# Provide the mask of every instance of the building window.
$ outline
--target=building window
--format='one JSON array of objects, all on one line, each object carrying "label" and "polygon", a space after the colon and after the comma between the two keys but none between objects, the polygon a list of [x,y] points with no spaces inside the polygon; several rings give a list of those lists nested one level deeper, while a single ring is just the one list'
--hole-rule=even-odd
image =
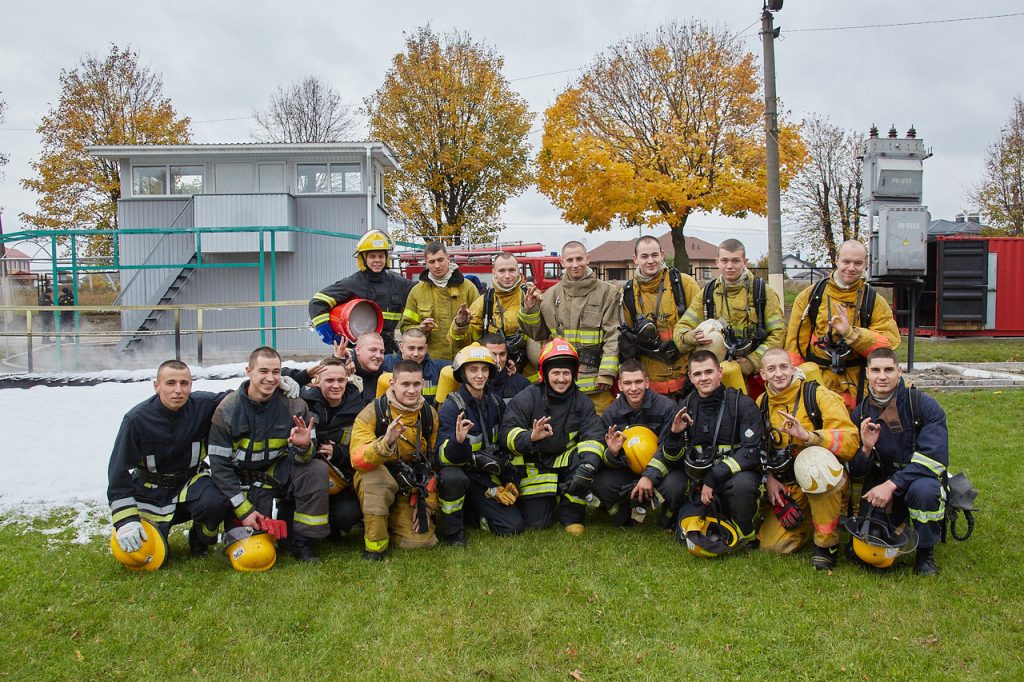
[{"label": "building window", "polygon": [[203,190],[204,170],[203,166],[170,166],[171,194],[182,195],[188,195],[201,194]]},{"label": "building window", "polygon": [[375,184],[376,202],[378,206],[385,207],[385,199],[383,175],[381,171],[377,170],[375,173]]},{"label": "building window", "polygon": [[133,187],[132,191],[133,195],[167,195],[167,166],[141,166],[139,167],[133,167]]},{"label": "building window", "polygon": [[363,193],[361,168],[359,164],[297,164],[297,193],[301,194],[316,193]]},{"label": "building window", "polygon": [[544,278],[547,280],[555,280],[560,279],[562,272],[562,267],[560,263],[556,262],[546,262],[544,265]]},{"label": "building window", "polygon": [[621,267],[607,267],[605,280],[623,281],[627,279],[627,268]]}]

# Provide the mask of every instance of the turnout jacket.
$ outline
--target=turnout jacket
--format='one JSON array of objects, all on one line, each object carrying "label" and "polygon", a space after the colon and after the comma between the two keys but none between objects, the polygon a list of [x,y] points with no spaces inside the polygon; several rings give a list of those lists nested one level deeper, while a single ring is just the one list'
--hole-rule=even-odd
[{"label": "turnout jacket", "polygon": [[429,278],[429,271],[425,270],[419,276],[420,281],[413,286],[407,298],[400,326],[401,331],[420,325],[424,319],[433,318],[436,326],[427,336],[427,344],[434,356],[441,359],[453,360],[455,349],[448,335],[456,313],[463,303],[470,305],[481,295],[473,283],[466,279],[457,267],[451,274],[446,287],[442,288],[435,285]]},{"label": "turnout jacket", "polygon": [[[448,338],[454,350],[457,351],[469,344],[478,341],[487,333],[501,332],[508,336],[512,336],[520,331],[519,313],[523,295],[519,286],[522,281],[521,276],[515,287],[510,292],[502,292],[492,287],[484,294],[475,299],[469,306],[470,319],[466,326],[459,326],[453,319],[448,331]],[[493,310],[485,328],[484,321],[484,306],[489,292],[493,297]]]},{"label": "turnout jacket", "polygon": [[345,471],[351,471],[349,448],[352,429],[356,417],[364,406],[359,390],[352,384],[348,383],[341,402],[335,409],[331,407],[318,387],[304,387],[299,395],[305,402],[310,412],[316,416],[315,433],[314,437],[318,444],[330,441],[334,443],[331,464]]},{"label": "turnout jacket", "polygon": [[789,387],[776,393],[766,384],[766,392],[757,398],[757,405],[762,409],[767,399],[768,427],[775,429],[769,436],[768,446],[781,449],[792,445],[794,455],[809,445],[800,441],[795,441],[787,434],[779,430],[785,419],[778,411],[782,410],[796,416],[803,427],[821,439],[820,446],[829,450],[841,461],[850,461],[859,446],[859,429],[851,420],[844,402],[839,395],[820,385],[816,389],[817,406],[822,420],[822,428],[816,430],[803,399],[805,380],[795,377]]},{"label": "turnout jacket", "polygon": [[761,414],[753,400],[735,389],[721,386],[705,398],[694,391],[681,404],[694,419],[694,424],[680,434],[672,433],[670,427],[662,440],[663,444],[642,474],[658,486],[671,469],[683,466],[685,451],[684,434],[688,434],[692,446],[703,449],[711,447],[720,410],[724,410],[717,440],[718,459],[705,476],[703,483],[715,490],[733,475],[742,471],[758,471],[761,465],[760,452],[763,442],[764,429]]},{"label": "turnout jacket", "polygon": [[[676,302],[674,298],[669,269],[663,268],[660,276],[644,283],[634,277],[631,287],[634,305],[638,315],[646,315],[655,322],[661,341],[673,341],[673,332],[679,319],[679,309],[687,310],[693,301],[700,299],[702,290],[696,280],[688,274],[680,273],[680,279],[685,300]],[[672,364],[655,355],[639,352],[638,357],[648,374],[652,389],[661,394],[671,393],[682,389],[687,371],[687,354],[682,354]],[[622,308],[624,323],[631,328],[635,320],[624,300]],[[659,289],[662,293],[659,305]]]},{"label": "turnout jacket", "polygon": [[[631,408],[624,394],[619,394],[616,398],[605,410],[600,418],[605,431],[614,424],[620,432],[629,426],[640,425],[650,428],[659,438],[659,442],[663,440],[679,407],[674,401],[648,388],[638,409]],[[605,465],[621,469],[621,463],[607,457],[607,452],[604,461]]]},{"label": "turnout jacket", "polygon": [[[574,384],[562,395],[554,394],[545,383],[531,385],[508,402],[499,433],[499,440],[513,456],[513,465],[531,464],[543,468],[566,468],[575,464],[572,456],[574,449],[580,462],[590,462],[596,469],[604,456],[604,433],[592,402]],[[552,435],[534,443],[529,440],[534,420],[545,416],[551,417]]]},{"label": "turnout jacket", "polygon": [[[377,399],[386,401],[385,415],[388,424],[399,416],[405,429],[394,445],[388,445],[385,440],[385,428],[378,435],[376,405],[372,402],[361,410],[354,422],[350,446],[351,465],[358,471],[370,471],[390,461],[403,460],[413,463],[424,462],[432,463],[437,440],[438,420],[436,411],[429,403],[415,411],[397,407],[388,400],[387,396]],[[423,424],[422,414],[424,410],[430,411],[432,428],[428,434]]]},{"label": "turnout jacket", "polygon": [[[124,417],[113,447],[108,467],[108,482],[107,495],[115,528],[140,519],[140,511],[156,523],[172,521],[178,499],[178,492],[196,476],[202,475],[200,465],[206,458],[211,418],[219,403],[232,392],[214,393],[195,391],[178,411],[168,410],[155,395],[133,407]],[[152,473],[164,478],[167,484],[148,482],[142,476],[147,475],[154,480]]]},{"label": "turnout jacket", "polygon": [[[451,360],[438,360],[431,358],[429,352],[424,357],[423,361],[419,364],[423,371],[424,386],[422,392],[423,396],[431,406],[435,405],[439,379],[442,369],[452,364]],[[388,372],[393,372],[395,365],[403,359],[400,353],[385,355],[381,368],[381,373]]]},{"label": "turnout jacket", "polygon": [[384,339],[386,352],[392,352],[397,350],[394,331],[398,327],[409,293],[412,288],[412,283],[400,275],[385,268],[380,274],[365,268],[315,293],[308,305],[308,313],[314,327],[329,320],[330,311],[337,305],[355,298],[364,298],[375,302],[382,309],[384,325],[381,334]]},{"label": "turnout jacket", "polygon": [[225,398],[214,413],[210,429],[209,448],[211,471],[215,484],[230,501],[238,519],[243,519],[255,509],[243,489],[238,470],[266,472],[272,476],[274,464],[282,457],[293,456],[298,464],[308,463],[314,454],[314,442],[302,450],[288,443],[291,430],[294,426],[293,417],[301,417],[307,421],[310,416],[305,402],[300,398],[290,399],[278,390],[266,401],[254,402],[246,395],[250,382],[246,379],[237,391]]},{"label": "turnout jacket", "polygon": [[482,450],[487,442],[497,446],[499,429],[505,409],[505,403],[486,388],[481,399],[474,398],[467,388],[463,385],[456,391],[466,406],[464,417],[474,423],[463,443],[459,443],[456,438],[456,424],[459,413],[463,411],[450,396],[443,404],[438,413],[439,423],[437,459],[440,466],[465,466],[469,461],[472,453]]},{"label": "turnout jacket", "polygon": [[[861,327],[861,309],[866,283],[862,278],[845,290],[836,284],[834,271],[828,280],[815,320],[809,320],[809,304],[813,286],[808,287],[797,294],[791,311],[785,349],[817,364],[822,365],[821,374],[825,386],[838,393],[848,392],[856,397],[848,403],[851,408],[856,400],[863,370],[864,359],[872,351],[880,347],[898,348],[901,338],[889,304],[881,295],[876,295],[869,327]],[[855,355],[856,363],[845,368],[844,374],[838,375],[829,370],[830,358],[824,350],[814,346],[814,342],[826,335],[829,329],[829,321],[839,306],[845,307],[851,327],[845,339]]]},{"label": "turnout jacket", "polygon": [[[948,452],[948,433],[945,413],[934,398],[923,392],[919,392],[921,414],[917,416],[921,422],[916,438],[916,451],[914,447],[914,428],[910,405],[910,390],[901,379],[893,399],[897,401],[897,409],[902,430],[895,433],[884,420],[880,421],[881,430],[877,444],[869,456],[864,455],[862,449],[858,449],[851,463],[851,469],[863,471],[875,466],[881,466],[885,476],[904,492],[912,481],[919,478],[938,478],[940,482],[944,481],[949,461]],[[868,399],[864,399],[853,411],[852,420],[858,426],[865,417],[877,420],[882,411]]]},{"label": "turnout jacket", "polygon": [[570,280],[564,272],[561,280],[543,293],[540,306],[530,310],[520,307],[519,318],[523,331],[531,338],[538,341],[560,336],[573,344],[580,356],[580,365],[576,383],[580,391],[587,393],[597,390],[597,379],[602,376],[608,384],[613,384],[618,373],[619,291],[615,285],[598,279],[590,268],[581,280]]},{"label": "turnout jacket", "polygon": [[487,389],[505,402],[509,400],[531,384],[529,380],[520,373],[510,374],[503,369],[500,369],[493,373],[487,384]]},{"label": "turnout jacket", "polygon": [[[721,276],[715,280],[712,296],[717,318],[722,319],[737,333],[752,334],[757,327],[758,319],[753,289],[753,275],[747,269],[736,284],[727,284]],[[761,356],[770,348],[784,347],[786,329],[782,306],[778,294],[771,288],[766,286],[764,328],[767,335],[763,342],[746,356],[757,370],[761,368]],[[688,355],[698,347],[688,343],[682,337],[705,320],[703,293],[692,300],[689,308],[675,326],[673,338],[682,352]]]}]

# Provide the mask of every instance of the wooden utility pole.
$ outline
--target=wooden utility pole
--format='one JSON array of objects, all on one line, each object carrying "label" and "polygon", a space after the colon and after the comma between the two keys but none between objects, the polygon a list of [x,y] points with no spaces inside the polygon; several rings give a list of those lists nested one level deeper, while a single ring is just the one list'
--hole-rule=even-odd
[{"label": "wooden utility pole", "polygon": [[766,0],[763,6],[761,32],[763,47],[765,111],[768,243],[768,284],[780,295],[780,300],[784,300],[783,281],[781,214],[779,168],[777,101],[775,77],[774,41],[777,36],[777,30],[773,25],[773,12],[781,10],[783,0]]}]

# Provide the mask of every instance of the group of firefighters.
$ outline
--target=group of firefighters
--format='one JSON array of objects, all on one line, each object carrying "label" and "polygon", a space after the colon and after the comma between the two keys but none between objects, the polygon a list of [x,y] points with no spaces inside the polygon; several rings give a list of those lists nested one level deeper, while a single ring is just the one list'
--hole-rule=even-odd
[{"label": "group of firefighters", "polygon": [[[273,567],[280,545],[302,562],[318,562],[315,542],[363,528],[363,558],[380,561],[393,545],[406,549],[465,544],[467,526],[505,537],[559,523],[569,534],[583,535],[589,508],[601,509],[622,529],[650,521],[670,530],[696,556],[721,556],[747,547],[789,555],[812,540],[814,569],[836,567],[843,529],[850,535],[853,560],[881,569],[913,551],[915,573],[937,574],[934,551],[945,522],[948,437],[944,412],[934,399],[903,383],[896,353],[901,338],[889,305],[864,279],[868,250],[856,240],[842,244],[832,275],[798,294],[787,324],[778,294],[748,270],[744,244],[729,238],[718,247],[719,276],[704,286],[666,264],[659,240],[643,236],[635,242],[635,276],[622,287],[597,278],[583,244],[573,241],[561,248],[562,277],[543,293],[523,278],[515,255],[500,252],[493,260],[492,285],[481,294],[453,263],[442,243],[425,246],[426,268],[415,285],[389,269],[392,243],[386,234],[371,230],[356,245],[357,272],[315,294],[309,304],[311,324],[334,353],[310,369],[283,369],[280,354],[266,346],[252,352],[239,390],[218,394],[192,391],[189,367],[171,360],[158,368],[154,396],[126,414],[110,459],[108,495],[113,519],[112,551],[129,568],[152,571],[165,563],[170,526],[192,520],[187,540],[192,555],[205,556],[220,539],[235,569],[255,572]],[[356,298],[374,301],[383,311],[383,332],[361,334],[350,348],[331,318],[332,309]],[[861,494],[856,510],[850,494],[855,481]]]}]

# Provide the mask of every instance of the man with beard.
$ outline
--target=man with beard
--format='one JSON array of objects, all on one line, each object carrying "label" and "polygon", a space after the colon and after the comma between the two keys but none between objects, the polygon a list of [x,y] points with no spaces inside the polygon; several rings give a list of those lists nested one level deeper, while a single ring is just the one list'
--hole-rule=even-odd
[{"label": "man with beard", "polygon": [[589,266],[590,258],[584,245],[576,241],[571,241],[563,245],[561,259],[563,271],[561,280],[541,295],[533,285],[529,283],[519,314],[522,329],[531,338],[538,341],[556,337],[572,343],[578,355],[579,367],[575,383],[579,390],[592,401],[599,415],[612,401],[611,388],[616,378],[619,361],[619,292],[613,284],[598,279],[596,274]]},{"label": "man with beard", "polygon": [[520,482],[518,505],[528,528],[548,528],[556,518],[569,534],[580,535],[585,531],[583,523],[586,510],[586,497],[590,494],[594,477],[604,452],[603,432],[592,402],[581,392],[576,383],[579,361],[576,351],[565,339],[555,338],[543,347],[539,359],[540,383],[531,385],[509,402],[498,437],[512,455]]}]

